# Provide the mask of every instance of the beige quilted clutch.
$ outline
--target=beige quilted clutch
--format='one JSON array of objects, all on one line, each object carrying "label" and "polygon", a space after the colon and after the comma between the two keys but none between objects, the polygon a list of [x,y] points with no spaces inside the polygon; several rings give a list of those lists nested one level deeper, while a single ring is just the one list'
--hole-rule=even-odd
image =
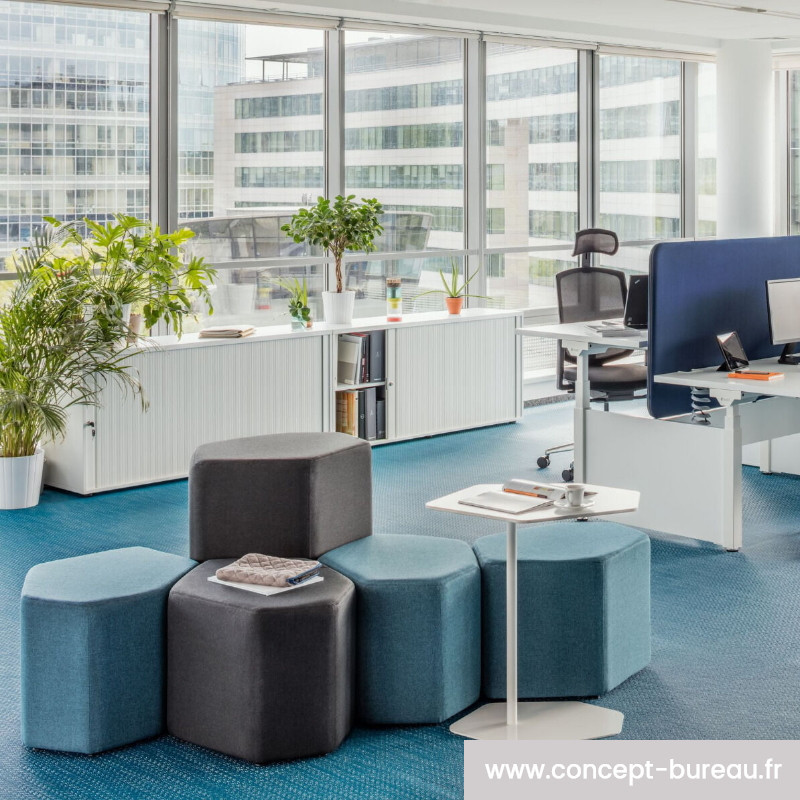
[{"label": "beige quilted clutch", "polygon": [[316,575],[321,568],[321,564],[317,561],[305,559],[290,559],[254,553],[249,553],[231,564],[216,571],[216,576],[219,580],[278,587],[294,586]]}]

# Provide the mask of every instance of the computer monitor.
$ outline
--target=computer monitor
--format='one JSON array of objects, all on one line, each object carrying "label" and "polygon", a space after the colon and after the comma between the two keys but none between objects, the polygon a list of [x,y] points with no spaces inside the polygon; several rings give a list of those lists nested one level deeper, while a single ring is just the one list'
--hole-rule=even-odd
[{"label": "computer monitor", "polygon": [[774,345],[786,345],[778,361],[783,364],[800,364],[800,356],[794,354],[797,346],[800,341],[800,278],[788,279],[766,281],[767,301],[771,340]]}]

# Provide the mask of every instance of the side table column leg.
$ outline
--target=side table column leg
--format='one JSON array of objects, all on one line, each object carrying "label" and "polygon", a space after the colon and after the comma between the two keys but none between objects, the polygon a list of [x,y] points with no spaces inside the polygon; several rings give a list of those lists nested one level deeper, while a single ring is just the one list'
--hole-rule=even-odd
[{"label": "side table column leg", "polygon": [[574,480],[579,483],[588,481],[586,471],[586,417],[590,409],[590,391],[588,373],[589,354],[587,350],[582,350],[577,357],[575,392],[574,427]]},{"label": "side table column leg", "polygon": [[517,523],[509,522],[507,528],[507,565],[506,588],[506,604],[507,626],[506,632],[507,646],[507,669],[506,714],[508,726],[516,726],[518,721],[517,709],[518,687],[517,615],[518,611],[517,588]]}]

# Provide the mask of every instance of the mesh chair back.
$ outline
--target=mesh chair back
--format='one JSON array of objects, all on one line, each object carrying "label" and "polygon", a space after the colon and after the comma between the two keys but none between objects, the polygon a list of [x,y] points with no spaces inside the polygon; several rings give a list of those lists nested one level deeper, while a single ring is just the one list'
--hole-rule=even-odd
[{"label": "mesh chair back", "polygon": [[560,322],[565,323],[622,317],[624,310],[626,295],[625,275],[621,271],[604,268],[580,268],[565,271],[555,274]]},{"label": "mesh chair back", "polygon": [[[578,322],[619,317],[623,317],[626,295],[625,275],[621,271],[604,268],[578,268],[557,273],[555,277],[560,323]],[[572,385],[564,381],[564,363],[576,364],[577,359],[564,348],[559,340],[558,345],[556,378],[558,389],[571,389]],[[589,366],[598,366],[621,359],[632,353],[630,349],[610,348],[603,353],[589,355]]]}]

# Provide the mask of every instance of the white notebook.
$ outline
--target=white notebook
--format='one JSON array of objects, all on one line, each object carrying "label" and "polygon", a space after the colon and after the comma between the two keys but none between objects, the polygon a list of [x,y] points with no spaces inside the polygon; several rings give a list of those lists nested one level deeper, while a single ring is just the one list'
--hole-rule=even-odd
[{"label": "white notebook", "polygon": [[512,514],[519,514],[552,504],[552,500],[535,498],[494,490],[489,490],[476,495],[459,500],[460,504]]}]

